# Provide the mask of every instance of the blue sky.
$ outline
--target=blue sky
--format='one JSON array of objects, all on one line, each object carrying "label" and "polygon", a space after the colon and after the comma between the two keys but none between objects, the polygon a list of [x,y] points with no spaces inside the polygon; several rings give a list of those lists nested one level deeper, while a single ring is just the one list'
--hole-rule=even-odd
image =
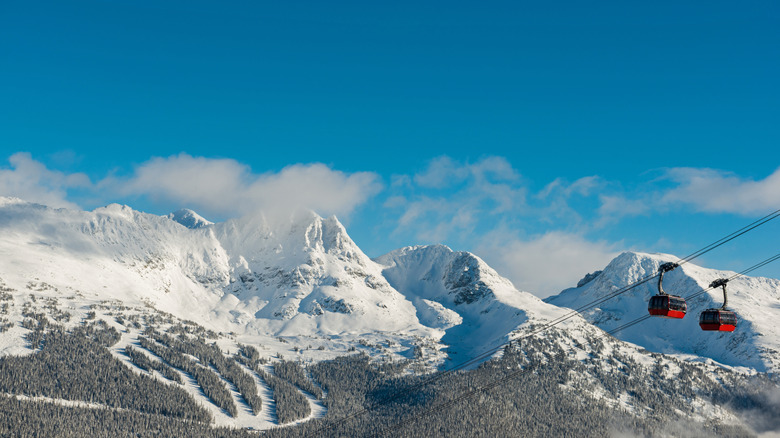
[{"label": "blue sky", "polygon": [[[687,254],[780,206],[780,84],[780,35],[777,2],[597,2],[390,2],[10,1],[0,7],[0,193],[50,204],[91,209],[112,201],[160,215],[186,205],[217,221],[253,211],[303,206],[340,217],[358,244],[372,257],[404,245],[440,242],[479,254],[522,288],[547,296],[627,249]],[[778,252],[780,224],[770,223],[699,261],[708,267],[739,270]],[[780,278],[780,266],[767,266],[761,274]]]}]

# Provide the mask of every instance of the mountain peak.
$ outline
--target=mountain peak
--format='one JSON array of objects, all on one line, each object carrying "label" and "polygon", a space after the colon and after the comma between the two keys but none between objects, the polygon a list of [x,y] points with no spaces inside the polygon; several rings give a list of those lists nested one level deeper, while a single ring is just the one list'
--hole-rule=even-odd
[{"label": "mountain peak", "polygon": [[[739,321],[736,331],[732,334],[704,332],[698,326],[699,312],[722,305],[722,292],[706,287],[715,279],[732,277],[734,272],[705,268],[689,262],[679,268],[667,273],[663,279],[666,293],[685,297],[689,308],[686,317],[677,321],[656,317],[623,329],[615,335],[620,339],[637,344],[656,352],[694,355],[710,358],[727,365],[752,367],[758,370],[780,370],[780,357],[777,353],[780,342],[780,330],[775,323],[773,312],[780,295],[780,281],[768,278],[737,276],[729,282],[729,309],[735,312]],[[549,304],[576,309],[613,294],[620,289],[625,291],[582,313],[586,319],[607,332],[637,318],[646,317],[648,301],[658,292],[658,277],[643,281],[657,273],[661,263],[680,261],[679,257],[670,254],[625,252],[613,259],[600,274],[545,300]]]},{"label": "mountain peak", "polygon": [[102,214],[113,216],[121,216],[125,217],[130,218],[134,215],[135,211],[130,207],[126,205],[116,203],[112,203],[102,207],[100,207],[93,210],[93,213]]},{"label": "mountain peak", "polygon": [[180,209],[166,216],[168,218],[190,229],[197,229],[206,227],[213,224],[213,222],[207,220],[192,210],[188,209]]},{"label": "mountain peak", "polygon": [[444,245],[429,245],[427,246],[412,246],[399,249],[377,258],[376,262],[385,267],[384,273],[392,285],[402,291],[428,299],[439,299],[445,297],[455,305],[464,304],[468,305],[478,301],[490,302],[497,298],[495,294],[504,295],[508,290],[512,294],[516,291],[509,281],[499,275],[476,255],[465,251],[455,251]]},{"label": "mountain peak", "polygon": [[445,245],[441,244],[435,244],[431,245],[420,245],[408,246],[394,250],[375,259],[379,263],[386,266],[391,267],[398,258],[402,257],[406,258],[410,257],[423,258],[440,257],[454,253],[454,251]]}]

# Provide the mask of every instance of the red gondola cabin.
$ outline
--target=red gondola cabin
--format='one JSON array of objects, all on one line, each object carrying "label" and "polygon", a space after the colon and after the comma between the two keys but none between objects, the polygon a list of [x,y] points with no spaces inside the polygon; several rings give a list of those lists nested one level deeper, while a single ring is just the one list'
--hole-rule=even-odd
[{"label": "red gondola cabin", "polygon": [[731,311],[719,309],[707,309],[700,314],[700,319],[699,324],[702,330],[707,331],[717,331],[732,332],[735,330],[737,323],[737,319],[735,313]]},{"label": "red gondola cabin", "polygon": [[651,298],[648,305],[649,315],[654,316],[670,318],[683,318],[687,311],[687,304],[683,298],[676,296],[666,294],[664,295],[656,295]]},{"label": "red gondola cabin", "polygon": [[710,285],[710,288],[722,287],[724,299],[723,306],[719,309],[707,309],[700,314],[700,319],[699,323],[702,330],[707,331],[712,331],[733,332],[737,325],[737,321],[736,314],[732,311],[726,310],[728,302],[727,296],[726,285],[730,279],[724,278],[714,280]]},{"label": "red gondola cabin", "polygon": [[675,318],[680,319],[684,317],[687,311],[687,305],[685,299],[681,297],[667,294],[663,289],[663,282],[664,274],[673,270],[679,266],[677,263],[663,263],[659,268],[658,294],[651,297],[648,304],[649,315],[657,317]]}]

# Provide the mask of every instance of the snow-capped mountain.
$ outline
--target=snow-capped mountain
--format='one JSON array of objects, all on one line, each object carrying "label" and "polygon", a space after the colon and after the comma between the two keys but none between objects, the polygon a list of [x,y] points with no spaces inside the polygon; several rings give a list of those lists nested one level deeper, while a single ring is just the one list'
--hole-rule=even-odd
[{"label": "snow-capped mountain", "polygon": [[[660,263],[677,260],[675,256],[623,253],[597,275],[586,276],[579,285],[545,301],[518,290],[475,255],[438,245],[402,248],[372,260],[364,254],[335,217],[323,218],[311,212],[300,212],[287,218],[270,220],[261,214],[214,224],[186,209],[167,216],[152,215],[114,204],[90,212],[51,208],[12,198],[0,198],[0,280],[8,287],[20,290],[55,288],[84,298],[73,302],[74,308],[112,299],[131,305],[147,305],[219,331],[242,335],[350,337],[353,341],[367,334],[391,334],[406,339],[429,339],[452,356],[469,357],[506,342],[516,328],[546,322],[567,312],[555,306],[576,308],[657,271]],[[775,371],[780,364],[780,331],[773,319],[780,293],[780,280],[742,277],[729,282],[729,302],[741,321],[735,333],[701,333],[697,324],[698,312],[721,303],[721,291],[715,290],[689,301],[689,315],[683,320],[651,319],[621,332],[616,336],[654,351],[709,357],[721,363]],[[647,299],[657,291],[652,281],[612,299],[584,314],[589,321],[606,331],[646,314]],[[699,267],[689,263],[665,275],[666,291],[684,296],[706,288],[712,280],[734,274]]]},{"label": "snow-capped mountain", "polygon": [[506,279],[500,276],[480,258],[468,252],[456,252],[443,245],[405,247],[380,257],[375,260],[385,267],[383,273],[391,285],[407,297],[415,306],[418,318],[425,325],[445,331],[442,342],[450,347],[450,354],[454,351],[466,357],[478,352],[488,340],[503,344],[511,331],[528,321],[550,316],[556,310],[529,293],[519,291]]},{"label": "snow-capped mountain", "polygon": [[[90,304],[114,299],[130,305],[148,305],[215,330],[245,335],[359,338],[367,335],[429,340],[432,351],[444,347],[451,357],[469,357],[506,342],[517,328],[545,322],[567,312],[555,306],[576,308],[657,271],[660,263],[677,260],[675,256],[623,253],[597,275],[586,276],[579,285],[543,302],[531,294],[519,291],[475,255],[439,245],[402,248],[373,260],[362,252],[335,217],[323,218],[311,212],[300,212],[287,218],[270,220],[261,214],[214,224],[187,209],[162,217],[114,204],[89,212],[51,208],[12,198],[0,198],[0,278],[5,286],[17,290],[58,289],[75,296],[71,306],[86,309]],[[618,333],[618,337],[657,352],[685,354],[711,358],[724,364],[776,371],[780,365],[780,331],[773,318],[780,295],[780,280],[742,277],[729,282],[729,302],[741,321],[734,333],[709,333],[698,330],[698,312],[721,303],[721,291],[715,290],[689,301],[689,315],[683,320],[651,319]],[[646,314],[647,299],[657,291],[652,281],[612,299],[584,314],[596,326],[608,330]],[[712,280],[734,274],[702,268],[689,263],[667,274],[664,282],[669,293],[685,296],[706,288]],[[569,327],[580,327],[583,322],[574,318]]]},{"label": "snow-capped mountain", "polygon": [[[729,309],[736,312],[739,322],[734,333],[704,332],[698,326],[699,313],[707,308],[720,307],[723,303],[722,289],[718,288],[688,300],[688,312],[684,319],[652,318],[616,333],[617,337],[657,352],[705,357],[727,365],[749,367],[761,371],[777,372],[780,368],[780,327],[777,323],[777,311],[780,299],[780,280],[766,278],[739,276],[727,284]],[[674,255],[627,252],[616,257],[602,272],[585,277],[577,286],[545,300],[549,303],[575,309],[657,272],[662,263],[679,261]],[[657,279],[653,279],[583,313],[590,322],[607,331],[647,314],[647,304],[651,296],[657,293]],[[686,297],[706,289],[714,279],[732,277],[734,272],[703,268],[692,263],[687,263],[664,275],[663,287],[667,293]]]},{"label": "snow-capped mountain", "polygon": [[0,207],[0,277],[8,287],[23,291],[39,284],[84,296],[68,305],[77,308],[108,300],[117,300],[128,305],[146,305],[221,332],[230,332],[248,336],[336,337],[347,339],[394,337],[408,348],[424,343],[433,357],[445,357],[436,351],[445,346],[450,357],[467,358],[505,343],[518,326],[542,322],[565,312],[517,289],[473,254],[453,251],[443,245],[404,248],[373,260],[364,254],[335,217],[323,218],[311,212],[301,212],[283,219],[269,219],[260,214],[213,224],[191,211],[182,211],[166,216],[155,216],[114,204],[90,212],[51,208],[4,197]]},{"label": "snow-capped mountain", "polygon": [[518,326],[553,318],[563,312],[526,292],[520,292],[475,255],[438,246],[404,248],[373,260],[364,254],[335,217],[323,218],[311,212],[300,212],[289,217],[271,220],[260,214],[213,224],[188,209],[165,216],[155,216],[114,204],[90,212],[51,208],[5,197],[0,204],[0,277],[7,286],[21,291],[38,285],[72,292],[85,298],[69,304],[76,308],[113,299],[129,305],[149,305],[182,319],[195,321],[217,331],[247,335],[357,338],[367,335],[412,340],[409,347],[425,342],[435,357],[437,349],[448,346],[447,354],[467,357],[503,344]]},{"label": "snow-capped mountain", "polygon": [[206,227],[213,224],[213,222],[207,220],[195,212],[189,209],[181,209],[167,215],[168,218],[188,228],[194,229]]},{"label": "snow-capped mountain", "polygon": [[184,319],[190,319],[222,331],[254,331],[273,334],[356,333],[362,330],[426,330],[416,319],[414,307],[385,280],[378,265],[370,260],[354,243],[335,217],[324,219],[313,213],[300,213],[280,223],[272,224],[261,215],[212,224],[193,212],[180,211],[166,217],[146,214],[115,204],[88,212],[51,208],[4,197],[0,203],[0,277],[11,287],[22,289],[31,282],[45,282],[53,287],[73,290],[93,299],[117,299],[130,304],[146,303]]},{"label": "snow-capped mountain", "polygon": [[360,250],[335,217],[323,218],[311,212],[300,212],[284,223],[272,223],[261,215],[215,224],[210,230],[225,253],[230,283],[223,286],[224,294],[219,309],[230,308],[236,317],[235,321],[260,330],[271,330],[283,334],[318,333],[329,334],[377,330],[389,331],[423,329],[415,316],[414,307],[385,280],[381,273],[381,268]]},{"label": "snow-capped mountain", "polygon": [[[336,217],[325,218],[308,211],[281,218],[255,215],[213,224],[189,209],[159,217],[114,204],[89,212],[51,208],[11,198],[0,198],[0,356],[32,354],[29,337],[37,321],[47,321],[70,330],[92,321],[116,328],[119,339],[110,353],[132,368],[127,346],[153,358],[156,353],[140,343],[148,328],[178,334],[188,329],[216,340],[220,349],[232,355],[250,344],[263,359],[289,357],[304,363],[337,357],[357,349],[375,358],[414,358],[414,373],[464,363],[475,357],[511,355],[565,370],[557,382],[577,397],[594,397],[641,416],[654,409],[653,393],[669,394],[670,380],[684,382],[690,390],[704,393],[726,380],[737,382],[740,374],[712,364],[693,364],[646,351],[638,345],[614,339],[578,315],[530,338],[528,334],[571,311],[558,305],[578,307],[658,269],[659,263],[676,259],[667,255],[623,254],[599,274],[586,276],[579,285],[546,302],[513,286],[477,256],[440,245],[405,247],[372,260],[358,248]],[[742,321],[735,334],[699,333],[694,313],[721,301],[717,290],[690,302],[691,313],[685,321],[648,320],[619,336],[651,350],[709,357],[728,365],[742,365],[761,370],[775,370],[778,334],[770,322],[780,284],[777,280],[744,278],[729,283],[730,302]],[[647,298],[656,291],[650,283],[609,301],[584,316],[605,330],[645,314]],[[687,265],[666,275],[665,289],[676,294],[701,290],[713,279],[732,274]],[[720,408],[714,396],[685,400],[673,394],[675,409],[686,409],[682,417],[706,421],[719,415],[737,425],[741,420]],[[232,417],[206,399],[216,424],[238,427],[274,428],[280,422],[241,411]],[[306,421],[323,414],[325,406],[308,394],[312,410]],[[186,387],[196,399],[204,399],[202,387],[190,381]],[[510,339],[522,339],[511,347],[503,348]]]}]

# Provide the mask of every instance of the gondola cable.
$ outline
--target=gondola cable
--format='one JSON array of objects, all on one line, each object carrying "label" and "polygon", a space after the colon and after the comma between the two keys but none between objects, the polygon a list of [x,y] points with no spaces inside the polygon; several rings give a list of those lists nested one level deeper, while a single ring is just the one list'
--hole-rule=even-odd
[{"label": "gondola cable", "polygon": [[[587,310],[639,286],[655,278],[660,273],[656,272],[646,276],[603,297],[597,299],[548,322],[522,337],[516,338],[489,349],[471,359],[454,366],[446,370],[436,373],[427,379],[404,390],[387,396],[358,411],[322,426],[309,436],[317,436],[322,432],[373,410],[378,406],[388,403],[446,376],[490,357],[503,348],[515,342],[541,333]],[[681,266],[715,249],[780,216],[780,209],[776,210],[733,232],[698,250],[679,260],[677,264]]]},{"label": "gondola cable", "polygon": [[[780,253],[763,261],[727,278],[730,281],[762,267],[779,259],[780,259]],[[615,327],[607,332],[612,335],[618,332],[626,329],[651,317],[649,315],[645,315],[616,328]],[[684,298],[687,300],[692,299],[702,295],[716,288],[711,286]]]},{"label": "gondola cable", "polygon": [[[403,420],[385,428],[377,433],[370,435],[370,437],[376,437],[385,435],[389,432],[397,430],[421,417],[423,417],[440,410],[446,409],[462,400],[469,398],[480,392],[487,391],[494,388],[499,385],[536,369],[532,366],[531,367],[523,368],[508,374],[495,381],[467,391],[456,397]],[[745,270],[730,277],[729,280],[739,277],[779,259],[780,259],[780,254],[777,254]],[[652,317],[645,315],[624,325],[610,331],[605,331],[600,337],[611,335]],[[715,288],[709,287],[686,298],[693,298],[705,293],[710,290]]]},{"label": "gondola cable", "polygon": [[[780,208],[732,233],[679,260],[674,264],[681,266],[715,249],[780,216]],[[578,308],[547,323],[541,328],[530,335],[541,332],[551,327],[571,318],[585,310],[592,308],[647,282],[658,276],[660,272],[655,272],[644,277],[631,284],[583,305]]]}]

